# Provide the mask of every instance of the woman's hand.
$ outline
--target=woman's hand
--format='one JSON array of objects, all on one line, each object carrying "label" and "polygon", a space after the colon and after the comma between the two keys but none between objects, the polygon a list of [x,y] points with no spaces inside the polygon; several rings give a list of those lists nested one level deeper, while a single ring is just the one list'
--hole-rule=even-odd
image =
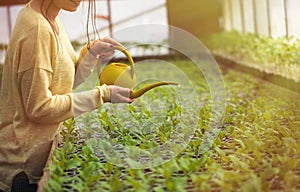
[{"label": "woman's hand", "polygon": [[131,95],[132,90],[128,88],[119,87],[119,86],[110,85],[108,87],[110,91],[110,95],[111,103],[131,103],[135,100],[130,98],[130,93]]},{"label": "woman's hand", "polygon": [[94,41],[95,42],[92,42],[90,46],[91,46],[89,51],[91,51],[89,52],[95,56],[99,56],[102,60],[108,60],[114,53],[114,46],[122,46],[120,43],[113,39],[109,37],[105,37]]}]

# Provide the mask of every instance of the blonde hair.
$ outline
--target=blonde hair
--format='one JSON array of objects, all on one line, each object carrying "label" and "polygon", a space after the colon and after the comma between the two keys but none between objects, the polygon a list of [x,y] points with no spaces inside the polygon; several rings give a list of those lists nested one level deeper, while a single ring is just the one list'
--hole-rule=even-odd
[{"label": "blonde hair", "polygon": [[[86,33],[88,42],[87,47],[89,49],[91,45],[91,38],[89,32],[90,24],[90,20],[91,22],[93,34],[93,39],[97,39],[96,38],[100,39],[99,33],[96,24],[96,18],[95,20],[96,12],[96,0],[88,0],[88,9],[86,25]],[[59,41],[57,37],[58,34],[57,33],[55,24],[52,22],[50,20],[48,16],[48,11],[52,4],[53,4],[53,0],[51,0],[47,7],[44,10],[43,7],[45,3],[45,0],[41,0],[41,7],[40,7],[42,15],[44,16],[51,26],[52,29],[55,35],[55,37],[58,44],[59,42]]]}]

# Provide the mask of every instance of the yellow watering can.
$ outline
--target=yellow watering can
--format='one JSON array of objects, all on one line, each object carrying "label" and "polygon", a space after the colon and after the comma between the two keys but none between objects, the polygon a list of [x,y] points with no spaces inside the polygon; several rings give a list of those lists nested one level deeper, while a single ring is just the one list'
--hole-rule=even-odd
[{"label": "yellow watering can", "polygon": [[131,92],[130,98],[135,98],[139,97],[145,93],[153,88],[164,85],[179,85],[178,83],[170,81],[166,81],[158,82],[151,84],[138,90],[133,90],[136,85],[136,78],[134,70],[134,62],[131,56],[127,50],[124,47],[120,46],[115,46],[114,48],[124,53],[127,57],[129,61],[130,65],[129,65],[122,63],[111,63],[106,66],[102,71],[99,76],[100,82],[100,84],[115,85],[128,88],[133,89],[132,94]]}]

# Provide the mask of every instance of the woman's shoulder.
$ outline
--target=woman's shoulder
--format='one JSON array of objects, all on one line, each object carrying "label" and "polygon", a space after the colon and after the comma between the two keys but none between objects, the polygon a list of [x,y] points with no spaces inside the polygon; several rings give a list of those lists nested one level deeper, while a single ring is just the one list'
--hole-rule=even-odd
[{"label": "woman's shoulder", "polygon": [[20,10],[19,14],[18,14],[16,22],[15,27],[17,31],[23,31],[23,33],[27,31],[32,31],[30,32],[39,31],[47,31],[52,32],[52,29],[50,25],[46,19],[41,14],[34,10],[29,6],[28,5],[26,6]]}]

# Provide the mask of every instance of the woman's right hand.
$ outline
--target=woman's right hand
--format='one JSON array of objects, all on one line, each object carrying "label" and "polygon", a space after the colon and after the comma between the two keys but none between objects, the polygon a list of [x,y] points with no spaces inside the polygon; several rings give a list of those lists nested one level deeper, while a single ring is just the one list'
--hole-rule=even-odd
[{"label": "woman's right hand", "polygon": [[130,99],[130,95],[132,91],[131,89],[118,86],[113,85],[109,85],[108,87],[110,91],[110,95],[111,103],[131,103],[135,100],[131,98]]},{"label": "woman's right hand", "polygon": [[89,51],[90,51],[91,54],[95,56],[99,56],[102,60],[107,60],[113,56],[114,52],[114,46],[122,46],[122,44],[115,40],[109,37],[104,37],[106,38],[103,38],[93,41],[90,46],[91,46]]}]

